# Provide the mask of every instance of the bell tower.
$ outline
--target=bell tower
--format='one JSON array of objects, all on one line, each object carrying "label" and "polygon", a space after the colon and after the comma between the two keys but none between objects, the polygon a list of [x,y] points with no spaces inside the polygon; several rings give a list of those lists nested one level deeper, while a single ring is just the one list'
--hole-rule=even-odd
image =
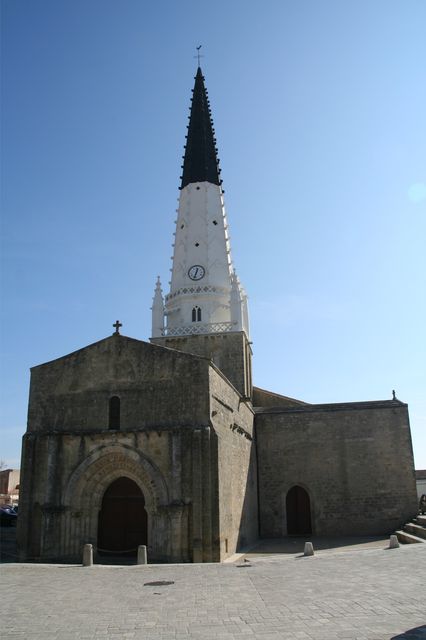
[{"label": "bell tower", "polygon": [[251,396],[251,351],[250,347],[247,296],[237,276],[232,262],[228,226],[214,130],[208,97],[201,68],[198,67],[195,79],[183,160],[179,202],[173,248],[173,259],[169,293],[163,298],[159,278],[156,286],[152,309],[152,342],[172,348],[210,357],[245,398]]}]

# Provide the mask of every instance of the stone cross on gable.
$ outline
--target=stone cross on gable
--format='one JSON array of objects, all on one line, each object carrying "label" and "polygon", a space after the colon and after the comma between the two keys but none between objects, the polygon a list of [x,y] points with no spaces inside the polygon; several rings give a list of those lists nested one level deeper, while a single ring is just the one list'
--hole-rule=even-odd
[{"label": "stone cross on gable", "polygon": [[113,335],[120,335],[119,330],[119,328],[123,326],[122,323],[118,322],[120,321],[118,320],[111,326],[115,327],[115,331]]}]

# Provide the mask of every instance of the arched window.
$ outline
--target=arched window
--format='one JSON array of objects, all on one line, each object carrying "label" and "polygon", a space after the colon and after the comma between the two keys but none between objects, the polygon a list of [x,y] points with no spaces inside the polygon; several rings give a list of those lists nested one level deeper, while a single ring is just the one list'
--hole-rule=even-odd
[{"label": "arched window", "polygon": [[201,308],[197,306],[194,306],[192,310],[192,322],[200,322],[201,320]]},{"label": "arched window", "polygon": [[120,429],[120,398],[116,396],[110,397],[109,406],[109,429]]}]

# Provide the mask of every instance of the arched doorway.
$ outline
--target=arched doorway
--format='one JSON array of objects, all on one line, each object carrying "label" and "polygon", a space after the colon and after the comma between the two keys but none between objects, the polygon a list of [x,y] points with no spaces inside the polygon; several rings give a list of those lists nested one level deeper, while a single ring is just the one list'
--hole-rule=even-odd
[{"label": "arched doorway", "polygon": [[142,492],[134,481],[126,477],[120,477],[111,483],[104,494],[98,520],[98,552],[102,555],[136,555],[138,545],[147,545],[147,514],[145,508],[145,500]]},{"label": "arched doorway", "polygon": [[305,534],[312,534],[310,502],[309,495],[306,490],[297,485],[289,490],[286,497],[287,533],[290,535]]}]

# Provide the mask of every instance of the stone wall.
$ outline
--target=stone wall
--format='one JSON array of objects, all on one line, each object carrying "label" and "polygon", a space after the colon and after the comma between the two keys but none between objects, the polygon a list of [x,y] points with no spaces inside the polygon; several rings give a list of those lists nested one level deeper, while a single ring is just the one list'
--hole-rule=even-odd
[{"label": "stone wall", "polygon": [[[22,486],[18,538],[22,558],[80,561],[82,544],[91,543],[97,547],[97,520],[105,490],[116,478],[127,477],[134,481],[143,492],[148,518],[148,556],[151,561],[191,562],[201,548],[201,560],[212,560],[212,532],[204,527],[201,540],[194,540],[196,510],[193,497],[202,485],[204,511],[211,513],[215,508],[206,475],[218,467],[209,445],[210,422],[209,409],[209,360],[116,335],[62,358],[32,369],[28,427],[24,440],[22,459]],[[120,427],[109,429],[109,402],[112,395],[120,398]]]},{"label": "stone wall", "polygon": [[256,424],[259,464],[259,485],[261,533],[262,537],[278,537],[287,534],[286,509],[286,494],[293,485],[300,485],[310,495],[313,533],[319,535],[369,535],[388,534],[405,522],[416,513],[416,497],[413,458],[407,406],[399,401],[352,403],[340,405],[309,405],[297,408],[258,409],[256,415]]},{"label": "stone wall", "polygon": [[250,344],[244,332],[233,332],[229,333],[205,334],[174,337],[152,338],[150,342],[172,349],[205,357],[211,359],[242,396],[251,398],[252,394],[251,371],[251,360],[252,356]]},{"label": "stone wall", "polygon": [[47,430],[64,431],[90,431],[108,428],[109,399],[113,396],[119,396],[121,403],[121,429],[132,429],[153,426],[170,426],[174,424],[178,415],[180,424],[194,425],[208,425],[208,396],[205,392],[208,384],[208,360],[160,348],[152,344],[116,335],[48,363],[32,368],[28,420],[28,430],[33,431]]},{"label": "stone wall", "polygon": [[210,371],[210,396],[212,423],[217,439],[218,484],[220,555],[216,560],[222,560],[257,540],[258,536],[257,475],[256,453],[253,424],[254,414],[250,403],[242,399],[228,383],[221,373],[212,367]]},{"label": "stone wall", "polygon": [[136,482],[144,495],[148,517],[148,555],[151,561],[192,561],[193,545],[189,536],[192,525],[190,521],[193,493],[193,462],[192,455],[193,429],[182,425],[178,428],[114,433],[108,432],[76,435],[55,433],[35,434],[28,433],[24,438],[23,457],[23,476],[18,535],[18,540],[23,559],[58,560],[80,562],[83,543],[92,543],[97,548],[97,520],[105,490],[117,478],[125,476]]},{"label": "stone wall", "polygon": [[[97,551],[98,517],[106,489],[118,478],[125,477],[135,482],[143,493],[148,520],[148,561],[189,562],[218,561],[231,554],[244,539],[252,539],[255,526],[247,514],[255,495],[255,465],[250,462],[253,457],[253,412],[235,389],[207,358],[180,352],[120,336],[113,336],[67,356],[32,369],[28,429],[23,441],[21,495],[18,540],[22,560],[53,560],[80,562],[83,544],[91,543]],[[109,401],[114,395],[120,399],[120,427],[109,428]],[[247,474],[250,478],[247,492]]]}]

